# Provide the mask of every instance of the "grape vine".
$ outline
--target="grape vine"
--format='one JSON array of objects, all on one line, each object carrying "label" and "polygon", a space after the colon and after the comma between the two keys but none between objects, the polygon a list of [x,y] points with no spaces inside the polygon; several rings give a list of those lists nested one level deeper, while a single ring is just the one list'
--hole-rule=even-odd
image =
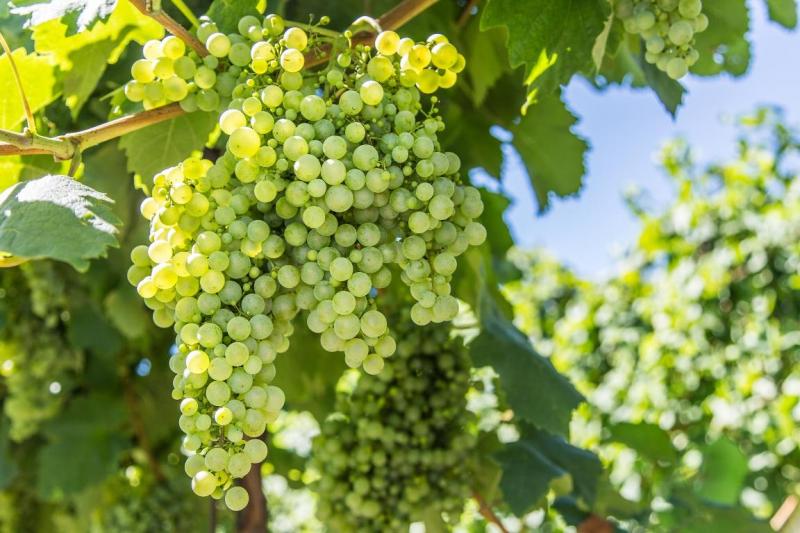
[{"label": "grape vine", "polygon": [[170,363],[176,374],[173,396],[181,401],[180,427],[187,433],[182,446],[191,454],[185,465],[198,495],[222,497],[233,511],[247,506],[247,491],[231,484],[267,456],[267,447],[259,438],[286,400],[281,390],[269,384],[275,376],[274,357],[288,349],[293,319],[301,310],[325,350],[344,352],[347,365],[377,375],[397,347],[378,305],[378,291],[389,286],[395,264],[415,301],[409,313],[416,325],[449,321],[459,312],[450,284],[460,253],[485,241],[486,231],[476,219],[484,209],[478,190],[461,184],[459,156],[441,151],[437,135],[444,127],[433,96],[426,104],[421,95],[452,86],[465,60],[442,34],[418,44],[389,30],[376,36],[375,51],[361,44],[338,54],[323,71],[302,73],[306,56],[330,38],[326,32],[287,27],[281,18],[271,14],[262,21],[250,15],[239,20],[238,34],[218,33],[215,23],[205,19],[196,32],[211,54],[201,59],[175,37],[144,43],[143,58],[133,64],[125,96],[149,109],[178,101],[185,111],[219,111],[219,128],[228,138],[225,153],[214,162],[192,158],[155,176],[151,196],[142,205],[142,214],[151,221],[150,244],[133,249],[129,279],[152,310],[156,325],[176,328],[178,348]]}]

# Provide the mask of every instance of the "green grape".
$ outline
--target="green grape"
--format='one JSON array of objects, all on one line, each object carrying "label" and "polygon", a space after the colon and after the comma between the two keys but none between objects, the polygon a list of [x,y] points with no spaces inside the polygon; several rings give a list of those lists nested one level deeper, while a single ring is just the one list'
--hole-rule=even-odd
[{"label": "green grape", "polygon": [[[465,396],[469,383],[469,361],[464,348],[457,341],[448,339],[448,329],[440,326],[421,330],[401,319],[398,324],[401,341],[394,356],[386,360],[377,354],[369,354],[367,344],[358,338],[346,342],[346,359],[351,366],[363,366],[369,375],[360,377],[350,392],[341,393],[337,400],[337,411],[322,424],[322,433],[313,442],[313,463],[321,477],[315,484],[319,496],[318,517],[332,528],[351,531],[405,531],[412,522],[421,520],[431,504],[436,505],[436,513],[457,521],[465,497],[469,494],[470,479],[462,466],[474,446],[475,438],[464,430],[472,415],[467,411]],[[371,506],[354,505],[352,501],[356,495],[368,495]],[[414,413],[414,424],[408,423],[410,413]],[[381,402],[376,405],[375,397],[381,397]]]},{"label": "green grape", "polygon": [[[441,152],[438,135],[444,126],[435,107],[424,113],[419,89],[404,85],[398,64],[431,64],[431,47],[439,47],[435,65],[448,64],[446,72],[429,71],[441,85],[455,83],[455,71],[462,58],[441,35],[420,46],[387,31],[380,40],[385,56],[365,48],[363,54],[344,53],[325,76],[303,76],[304,51],[317,42],[318,34],[294,28],[284,31],[282,18],[270,15],[261,27],[257,18],[242,17],[237,34],[225,35],[204,20],[197,32],[212,54],[200,60],[173,44],[148,45],[140,76],[157,69],[147,83],[134,79],[127,90],[131,98],[141,97],[147,107],[178,100],[183,108],[218,112],[219,129],[228,137],[224,153],[214,162],[191,158],[154,176],[150,195],[140,209],[150,225],[150,246],[135,249],[128,277],[151,310],[156,325],[175,328],[178,351],[169,361],[175,375],[172,396],[193,413],[179,420],[185,450],[197,453],[190,472],[200,492],[227,499],[232,490],[227,480],[243,476],[266,456],[266,448],[247,444],[260,436],[284,405],[283,391],[268,384],[275,376],[274,360],[289,349],[294,317],[301,311],[326,350],[343,352],[347,364],[378,374],[396,347],[376,291],[392,284],[391,264],[401,266],[403,281],[417,288],[411,291],[427,322],[450,320],[458,303],[449,293],[457,256],[486,237],[476,219],[484,209],[478,191],[460,184],[458,156]],[[208,471],[220,473],[213,485],[202,473]]]},{"label": "green grape", "polygon": [[222,58],[227,56],[231,48],[231,41],[227,35],[220,33],[214,33],[209,36],[205,42],[205,46],[212,55],[218,58]]}]

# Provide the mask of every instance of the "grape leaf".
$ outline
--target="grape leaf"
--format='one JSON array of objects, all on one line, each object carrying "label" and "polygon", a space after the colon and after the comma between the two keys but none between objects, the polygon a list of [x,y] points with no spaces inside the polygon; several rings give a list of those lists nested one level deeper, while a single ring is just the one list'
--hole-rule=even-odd
[{"label": "grape leaf", "polygon": [[114,10],[118,0],[17,0],[11,13],[30,18],[25,27],[32,27],[54,19],[61,19],[68,27],[70,34],[91,28],[98,21],[107,19]]},{"label": "grape leaf", "polygon": [[47,441],[39,452],[37,483],[37,491],[45,498],[74,493],[105,479],[116,471],[121,454],[129,445],[129,439],[121,430],[127,418],[121,396],[92,393],[87,396],[73,399],[64,411],[41,429]]},{"label": "grape leaf", "polygon": [[491,134],[491,123],[484,118],[475,116],[468,120],[461,120],[457,117],[463,112],[463,108],[452,106],[446,106],[444,119],[448,126],[445,130],[442,141],[443,145],[449,149],[456,151],[461,159],[463,170],[482,169],[492,176],[497,178],[501,175],[503,156],[501,141]]},{"label": "grape leaf", "polygon": [[83,157],[84,166],[82,182],[96,190],[107,195],[114,200],[113,210],[122,222],[122,226],[128,231],[128,225],[141,219],[138,210],[131,204],[139,198],[131,186],[132,182],[131,176],[126,167],[126,158],[124,153],[115,143],[105,143],[87,151]]},{"label": "grape leaf", "polygon": [[467,63],[476,67],[466,69],[466,76],[469,81],[471,99],[476,106],[480,106],[486,97],[490,89],[502,76],[510,68],[506,56],[504,40],[505,36],[503,31],[498,28],[489,29],[485,31],[480,31],[480,22],[478,17],[474,17],[464,30],[461,44]]},{"label": "grape leaf", "polygon": [[503,472],[500,484],[505,500],[513,512],[518,515],[524,514],[546,494],[552,481],[570,475],[572,482],[572,491],[588,505],[594,501],[598,480],[602,472],[602,466],[597,456],[585,450],[572,446],[563,439],[536,428],[529,424],[520,424],[520,440],[508,444],[495,455],[501,466]]},{"label": "grape leaf", "polygon": [[507,319],[501,315],[492,299],[484,297],[481,303],[481,333],[468,345],[475,366],[492,366],[498,374],[509,405],[518,418],[558,435],[567,435],[572,411],[583,399],[568,380],[555,369],[550,361],[535,352],[527,338]]},{"label": "grape leaf", "polygon": [[609,2],[602,0],[490,0],[481,18],[481,29],[486,30],[500,26],[508,28],[507,44],[511,66],[515,68],[523,64],[527,65],[526,84],[530,86],[529,101],[537,96],[537,92],[540,87],[546,92],[556,91],[558,86],[565,83],[577,72],[591,69],[593,64],[592,51],[597,38],[602,32],[610,10]]},{"label": "grape leaf", "polygon": [[[56,68],[52,60],[34,53],[28,54],[23,48],[11,52],[20,75],[31,110],[35,112],[54,100],[59,94],[57,79]],[[9,60],[6,55],[1,55],[0,60],[0,113],[0,129],[15,129],[25,118],[24,109]]]},{"label": "grape leaf", "polygon": [[679,531],[683,533],[774,533],[767,521],[757,520],[748,509],[740,506],[733,506],[721,505],[703,501],[687,491],[681,492],[677,491],[669,498],[674,507],[664,512],[658,513],[660,521],[668,531]]},{"label": "grape leaf", "polygon": [[680,105],[683,103],[683,97],[686,91],[682,84],[677,81],[672,79],[665,73],[646,61],[643,57],[639,59],[642,71],[647,82],[654,91],[662,104],[669,113],[674,118]]},{"label": "grape leaf", "polygon": [[635,450],[643,456],[656,461],[667,461],[672,462],[676,460],[677,454],[668,434],[657,425],[644,423],[618,423],[609,426],[610,439],[621,443]]},{"label": "grape leaf", "polygon": [[703,450],[703,464],[699,475],[700,481],[696,491],[699,496],[706,500],[725,505],[733,505],[737,503],[749,470],[747,458],[735,443],[725,437],[721,437]]},{"label": "grape leaf", "polygon": [[178,163],[189,156],[195,151],[202,150],[217,121],[215,114],[198,111],[182,115],[170,120],[153,125],[125,135],[120,140],[119,145],[126,153],[128,160],[127,167],[129,171],[134,172],[149,180],[158,172]]},{"label": "grape leaf", "polygon": [[51,20],[33,28],[33,37],[37,53],[52,54],[61,72],[65,102],[72,111],[74,118],[94,90],[105,71],[107,64],[116,62],[130,41],[142,43],[148,40],[161,38],[164,32],[163,28],[151,18],[143,15],[128,2],[120,2],[107,21],[95,24],[91,29],[69,36],[67,25],[59,20]]},{"label": "grape leaf", "polygon": [[105,256],[108,246],[118,246],[116,226],[121,222],[111,210],[112,199],[67,176],[59,175],[48,175],[34,180],[17,183],[0,194],[0,251],[15,257],[31,259],[50,258],[68,263],[81,272],[88,268],[90,259]]},{"label": "grape leaf", "polygon": [[515,244],[503,217],[506,210],[512,202],[503,194],[492,192],[484,188],[479,188],[484,205],[484,211],[480,218],[481,222],[492,237],[487,242],[491,253],[494,271],[500,283],[505,283],[520,278],[520,271],[506,258],[508,250]]},{"label": "grape leaf", "polygon": [[529,109],[528,113],[509,129],[513,136],[512,144],[524,162],[531,183],[536,195],[540,212],[546,210],[552,193],[562,196],[574,194],[580,190],[582,177],[585,171],[585,155],[589,147],[588,142],[574,133],[573,126],[577,123],[577,119],[557,96],[548,95],[541,97],[539,103]]},{"label": "grape leaf", "polygon": [[766,0],[766,2],[770,19],[788,29],[794,29],[797,25],[797,0]]},{"label": "grape leaf", "polygon": [[725,71],[737,77],[746,73],[750,63],[750,45],[747,39],[747,35],[749,24],[749,13],[745,0],[732,0],[725,2],[703,2],[703,12],[709,17],[709,27],[704,31],[695,36],[695,46],[700,55],[700,59],[691,69],[692,73],[703,76],[713,76]]}]

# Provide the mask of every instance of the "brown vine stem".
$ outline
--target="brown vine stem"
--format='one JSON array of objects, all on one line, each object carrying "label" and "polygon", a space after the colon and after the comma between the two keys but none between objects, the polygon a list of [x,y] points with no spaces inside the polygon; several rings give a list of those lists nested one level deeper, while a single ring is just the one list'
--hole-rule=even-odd
[{"label": "brown vine stem", "polygon": [[249,495],[249,502],[245,509],[237,514],[237,524],[236,529],[237,533],[264,533],[267,529],[267,502],[263,491],[261,475],[261,463],[255,463],[251,468],[247,475],[241,480],[241,484],[247,491]]},{"label": "brown vine stem", "polygon": [[486,501],[481,494],[477,492],[473,492],[473,498],[479,505],[479,512],[488,522],[493,524],[500,529],[501,533],[508,533],[508,531],[499,518],[494,512],[490,505]]},{"label": "brown vine stem", "polygon": [[133,131],[176,117],[184,113],[179,104],[175,103],[120,118],[88,129],[51,138],[35,135],[31,136],[14,132],[0,130],[0,141],[6,141],[0,144],[0,156],[18,155],[51,154],[61,160],[71,159],[77,150],[83,150]]},{"label": "brown vine stem", "polygon": [[164,27],[168,31],[182,40],[199,55],[203,57],[210,55],[205,46],[189,31],[176,21],[168,14],[160,9],[152,9],[152,5],[151,0],[130,0],[133,5],[143,14],[152,18]]}]

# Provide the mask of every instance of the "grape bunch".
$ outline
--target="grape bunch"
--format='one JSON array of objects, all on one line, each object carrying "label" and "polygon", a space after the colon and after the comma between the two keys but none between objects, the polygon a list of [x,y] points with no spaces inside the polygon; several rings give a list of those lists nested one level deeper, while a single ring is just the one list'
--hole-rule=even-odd
[{"label": "grape bunch", "polygon": [[[314,57],[326,36],[286,25],[281,18],[271,14],[262,21],[249,15],[239,21],[239,34],[221,34],[214,23],[206,20],[197,31],[211,55],[195,59],[195,75],[181,104],[187,110],[208,108],[207,101],[218,102],[220,131],[225,135],[224,152],[214,161],[191,158],[154,176],[151,196],[142,203],[142,214],[150,220],[150,244],[134,248],[129,278],[152,311],[157,325],[176,329],[178,350],[170,361],[175,376],[173,396],[181,402],[184,449],[191,454],[185,467],[198,494],[223,497],[233,510],[246,505],[246,492],[232,483],[265,457],[267,449],[258,438],[284,405],[283,391],[269,384],[275,375],[274,358],[288,349],[294,319],[300,312],[326,351],[343,352],[348,365],[377,375],[398,345],[379,306],[379,291],[389,286],[397,269],[415,301],[409,318],[418,326],[454,319],[459,307],[450,285],[460,254],[486,240],[486,230],[477,220],[484,207],[478,190],[461,182],[459,156],[441,150],[438,134],[445,128],[434,96],[424,103],[422,94],[452,85],[465,60],[443,35],[435,35],[423,44],[401,39],[393,32],[382,32],[376,39],[377,52],[363,44],[336,55],[320,72],[304,69],[307,57]],[[203,89],[196,76],[205,68],[215,75]],[[151,49],[167,54],[165,41]]]},{"label": "grape bunch", "polygon": [[616,14],[622,20],[626,31],[641,36],[645,45],[645,60],[664,72],[671,78],[677,80],[688,74],[688,69],[698,61],[699,53],[694,47],[694,36],[706,30],[709,23],[708,17],[702,13],[702,0],[620,0],[616,5]]},{"label": "grape bunch", "polygon": [[466,463],[476,440],[469,430],[472,415],[467,411],[465,397],[470,381],[470,362],[461,340],[450,338],[448,326],[432,325],[421,328],[400,318],[398,351],[381,374],[375,376],[361,375],[351,392],[341,394],[337,401],[337,411],[326,420],[313,446],[313,465],[320,475],[317,485],[319,519],[335,531],[393,532],[408,531],[410,522],[422,520],[422,514],[432,510],[457,521],[464,502],[469,496],[469,483]]},{"label": "grape bunch", "polygon": [[22,265],[17,269],[10,269],[3,279],[3,286],[0,290],[0,313],[3,319],[2,338],[0,345],[0,377],[6,390],[3,408],[10,421],[10,437],[16,441],[24,440],[37,432],[40,424],[58,414],[77,373],[82,367],[84,359],[82,351],[72,346],[66,337],[66,328],[69,292],[57,265],[43,260]]}]

